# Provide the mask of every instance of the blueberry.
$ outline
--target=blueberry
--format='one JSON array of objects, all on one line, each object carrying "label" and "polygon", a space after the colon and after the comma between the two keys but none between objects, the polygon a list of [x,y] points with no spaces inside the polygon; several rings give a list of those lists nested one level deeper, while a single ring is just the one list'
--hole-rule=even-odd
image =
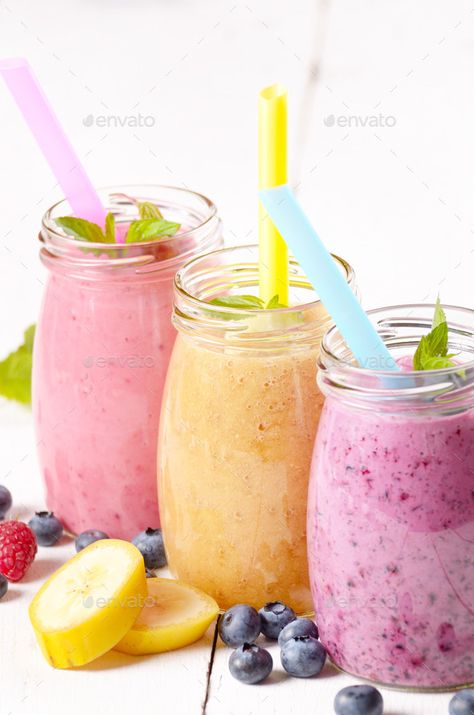
[{"label": "blueberry", "polygon": [[259,635],[261,627],[261,621],[259,613],[253,608],[247,605],[238,604],[234,606],[226,611],[219,622],[219,634],[224,643],[230,647],[235,648],[246,643],[253,643]]},{"label": "blueberry", "polygon": [[7,592],[8,588],[8,581],[4,575],[0,573],[0,600],[4,597]]},{"label": "blueberry", "polygon": [[109,537],[106,533],[100,530],[95,529],[91,529],[83,532],[76,537],[75,542],[75,546],[76,552],[80,551],[96,541],[104,539],[108,539]]},{"label": "blueberry", "polygon": [[140,551],[145,559],[145,567],[152,570],[166,566],[167,562],[161,529],[156,529],[148,528],[139,534],[131,541]]},{"label": "blueberry", "polygon": [[449,715],[474,715],[474,689],[464,689],[457,692],[452,698],[449,704]]},{"label": "blueberry", "polygon": [[56,518],[52,512],[45,511],[36,512],[35,516],[29,521],[28,525],[35,534],[38,545],[43,546],[53,546],[61,537],[63,533],[63,527],[60,521]]},{"label": "blueberry", "polygon": [[277,640],[281,631],[287,624],[296,619],[296,615],[292,609],[281,602],[277,601],[268,603],[258,611],[261,617],[261,631],[267,638]]},{"label": "blueberry", "polygon": [[300,677],[304,678],[313,676],[319,674],[324,666],[326,659],[326,651],[324,647],[317,639],[307,635],[303,635],[294,637],[284,643],[281,649],[281,662],[286,672],[295,677]]},{"label": "blueberry", "polygon": [[12,497],[10,491],[4,486],[0,485],[0,519],[3,519],[11,507],[12,503]]},{"label": "blueberry", "polygon": [[254,644],[245,643],[234,650],[229,659],[229,669],[234,678],[242,682],[249,684],[254,684],[262,681],[271,673],[273,666],[273,661],[270,653],[266,650]]},{"label": "blueberry", "polygon": [[383,699],[381,694],[375,687],[368,685],[356,685],[346,687],[339,691],[335,697],[334,708],[336,715],[382,715],[383,711]]},{"label": "blueberry", "polygon": [[146,576],[146,578],[154,578],[156,577],[154,572],[146,568],[145,570]]},{"label": "blueberry", "polygon": [[278,637],[278,643],[280,648],[288,641],[296,636],[302,636],[306,635],[318,639],[319,635],[318,629],[314,622],[307,618],[297,618],[283,628]]}]

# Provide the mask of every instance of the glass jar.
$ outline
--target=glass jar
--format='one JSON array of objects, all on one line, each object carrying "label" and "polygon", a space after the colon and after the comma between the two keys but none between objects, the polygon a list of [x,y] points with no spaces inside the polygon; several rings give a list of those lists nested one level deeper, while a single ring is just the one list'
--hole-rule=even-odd
[{"label": "glass jar", "polygon": [[[311,452],[322,401],[314,378],[321,337],[330,320],[295,260],[290,263],[290,308],[267,310],[244,310],[213,305],[206,302],[218,296],[258,293],[258,246],[227,248],[189,262],[175,277],[174,323],[179,333],[170,363],[163,402],[158,463],[162,524],[170,568],[175,575],[212,595],[223,609],[240,602],[259,607],[271,600],[281,599],[301,613],[311,609],[306,550],[306,508]],[[335,258],[350,284],[354,285],[353,271],[345,261]]]},{"label": "glass jar", "polygon": [[70,213],[67,202],[56,204],[44,215],[41,233],[41,259],[49,274],[35,338],[33,369],[33,406],[40,461],[46,488],[46,503],[70,530],[77,533],[90,528],[102,529],[112,537],[130,538],[148,526],[155,527],[159,524],[156,488],[156,446],[163,385],[175,335],[171,322],[173,282],[175,272],[187,259],[221,245],[221,225],[214,205],[206,197],[183,189],[160,186],[132,186],[99,191],[105,208],[115,214],[118,232],[123,234],[137,212],[133,199],[154,202],[162,209],[166,218],[181,223],[182,229],[171,239],[131,244],[84,243],[64,234],[55,222],[55,218]]},{"label": "glass jar", "polygon": [[422,336],[430,331],[434,305],[409,305],[378,309],[370,313],[391,353],[405,367],[398,373],[369,370],[355,367],[337,329],[332,328],[323,339],[318,383],[326,398],[315,447],[308,503],[308,549],[311,584],[321,639],[336,666],[354,675],[393,686],[420,689],[449,689],[474,682],[474,311],[455,307],[446,308],[449,330],[449,352],[455,353],[460,366],[434,371],[412,372],[406,356],[412,356]]}]

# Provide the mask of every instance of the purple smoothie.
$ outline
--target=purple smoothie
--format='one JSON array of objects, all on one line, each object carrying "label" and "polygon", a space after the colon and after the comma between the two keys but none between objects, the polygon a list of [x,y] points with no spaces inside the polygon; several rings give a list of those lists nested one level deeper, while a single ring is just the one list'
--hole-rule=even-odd
[{"label": "purple smoothie", "polygon": [[[453,407],[440,407],[436,400],[419,405],[411,396],[398,408],[388,401],[386,394],[376,399],[360,390],[355,398],[329,378],[319,379],[327,398],[322,413],[313,457],[308,506],[308,550],[311,586],[321,639],[335,665],[352,674],[382,683],[413,688],[450,688],[474,682],[474,399],[471,381]],[[426,374],[419,379],[432,388],[437,379]],[[462,373],[471,377],[472,369]]]},{"label": "purple smoothie", "polygon": [[474,681],[474,411],[425,420],[375,415],[351,410],[329,399],[324,406],[313,464],[316,475],[309,494],[309,555],[312,590],[322,639],[336,665],[352,673],[377,681],[402,685],[444,687]]}]

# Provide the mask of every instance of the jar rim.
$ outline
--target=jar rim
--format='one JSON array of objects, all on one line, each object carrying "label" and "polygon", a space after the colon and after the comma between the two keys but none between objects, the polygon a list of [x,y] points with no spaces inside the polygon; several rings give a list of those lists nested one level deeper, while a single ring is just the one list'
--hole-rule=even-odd
[{"label": "jar rim", "polygon": [[158,270],[167,272],[180,266],[195,255],[197,250],[204,252],[213,248],[216,244],[213,236],[221,234],[221,224],[215,203],[204,195],[190,189],[162,184],[122,184],[97,189],[106,209],[115,210],[116,217],[123,223],[136,218],[133,214],[126,211],[135,206],[137,200],[152,201],[189,219],[190,224],[173,236],[163,239],[132,243],[110,243],[79,241],[59,229],[55,220],[64,204],[65,212],[70,214],[69,202],[63,198],[48,209],[42,218],[42,228],[38,237],[43,245],[42,257],[45,262],[49,263],[58,259],[64,259],[83,268],[92,268],[105,265],[131,267],[138,271]]},{"label": "jar rim", "polygon": [[[468,353],[470,357],[453,366],[434,370],[423,370],[405,369],[398,371],[387,369],[376,369],[355,364],[353,356],[344,341],[337,327],[333,326],[326,331],[322,341],[319,361],[318,384],[326,395],[338,394],[347,401],[361,401],[373,405],[373,401],[378,399],[401,403],[421,401],[427,405],[439,402],[450,403],[452,408],[465,404],[467,399],[472,406],[474,386],[474,310],[460,306],[443,304],[447,317],[450,345],[462,348],[462,352]],[[391,352],[398,352],[400,357],[418,344],[421,336],[431,330],[431,321],[436,306],[432,303],[409,303],[382,307],[366,311],[375,323],[377,331]]]},{"label": "jar rim", "polygon": [[[188,231],[178,234],[181,236],[185,236],[189,235],[205,226],[209,222],[217,215],[217,208],[215,204],[203,194],[190,189],[163,184],[131,184],[126,185],[127,189],[151,189],[155,190],[160,189],[170,190],[193,196],[201,200],[209,209],[209,214],[206,219]],[[42,218],[42,227],[59,239],[77,246],[77,241],[72,237],[57,229],[57,227],[52,216],[53,211],[63,204],[68,205],[67,199],[63,198],[51,206],[44,214]],[[110,250],[119,248],[124,245],[119,243],[110,244],[90,242],[88,241],[86,245],[93,249],[103,249],[104,247]],[[124,194],[119,188],[123,185],[106,186],[97,188],[97,192],[108,192],[110,196]],[[156,245],[156,240],[140,242],[140,246]],[[172,236],[169,240],[174,240],[177,236]]]},{"label": "jar rim", "polygon": [[[210,303],[199,298],[184,287],[183,280],[186,274],[214,255],[229,255],[233,252],[246,250],[253,251],[258,250],[258,244],[245,244],[220,248],[206,254],[197,256],[189,260],[175,275],[174,286],[176,293],[196,307]],[[258,313],[266,313],[287,315],[320,305],[321,301],[318,297],[317,299],[309,302],[295,305],[272,308],[265,307],[256,309],[249,309],[224,306],[212,305],[212,312],[223,316],[234,317],[240,316],[251,317]],[[331,254],[338,263],[344,272],[349,285],[353,285],[355,281],[355,272],[351,265],[343,258],[335,254]],[[295,259],[290,258],[290,267],[299,265]],[[305,278],[308,289],[314,290],[309,282]]]}]

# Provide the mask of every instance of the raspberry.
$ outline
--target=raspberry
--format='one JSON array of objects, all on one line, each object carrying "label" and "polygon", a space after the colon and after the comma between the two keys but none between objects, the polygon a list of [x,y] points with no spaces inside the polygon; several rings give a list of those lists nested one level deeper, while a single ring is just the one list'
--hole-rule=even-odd
[{"label": "raspberry", "polygon": [[0,573],[4,575],[8,580],[15,582],[21,580],[27,571],[33,561],[37,551],[37,544],[35,536],[31,529],[25,523],[18,521],[7,521],[0,524]]}]

